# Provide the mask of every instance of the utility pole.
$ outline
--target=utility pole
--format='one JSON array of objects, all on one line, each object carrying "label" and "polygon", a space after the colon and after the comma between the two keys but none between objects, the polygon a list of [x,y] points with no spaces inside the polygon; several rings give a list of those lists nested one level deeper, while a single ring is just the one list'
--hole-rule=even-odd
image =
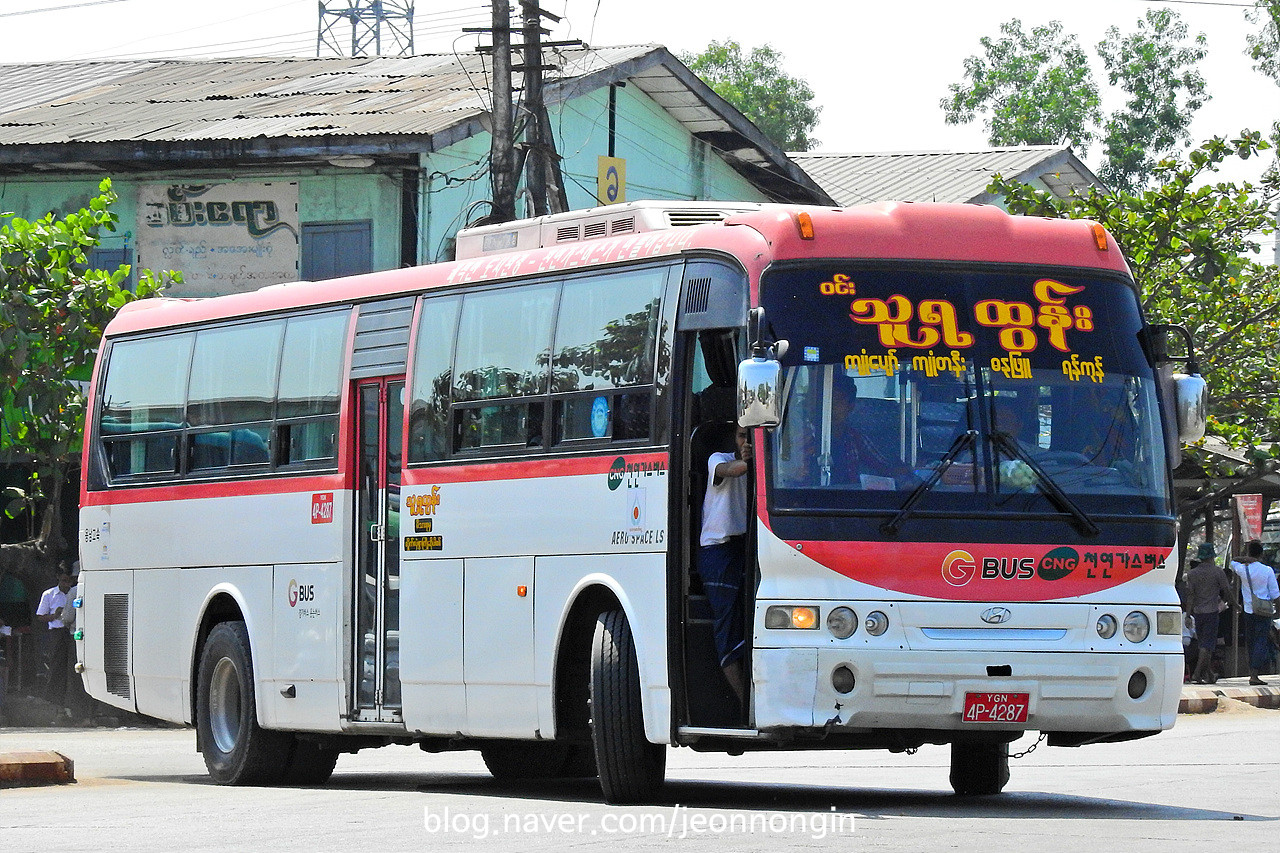
[{"label": "utility pole", "polygon": [[523,13],[524,61],[520,68],[524,73],[528,152],[526,160],[526,182],[532,196],[536,215],[563,212],[569,208],[550,120],[543,96],[543,71],[555,69],[542,64],[542,36],[550,33],[542,28],[542,20],[545,16],[558,24],[560,18],[541,9],[537,0],[519,0]]},{"label": "utility pole", "polygon": [[[493,194],[487,223],[507,222],[516,218],[515,199],[519,173],[523,172],[535,215],[567,211],[568,204],[551,124],[543,94],[543,72],[556,67],[542,64],[542,48],[548,46],[577,46],[581,40],[543,42],[541,37],[549,32],[541,27],[543,17],[558,22],[559,18],[541,9],[537,0],[520,0],[523,43],[514,46],[511,39],[511,3],[507,0],[491,0],[492,26],[487,28],[464,28],[463,32],[492,34],[492,46],[476,48],[481,52],[493,52],[490,169]],[[523,143],[516,140],[513,74],[521,71],[523,83]],[[515,50],[520,50],[522,61],[515,66],[510,63]]]},{"label": "utility pole", "polygon": [[[328,55],[357,57],[378,56],[412,56],[414,51],[413,40],[414,0],[320,0],[317,36],[317,56]],[[350,24],[350,42],[347,46],[339,29],[344,22]]]},{"label": "utility pole", "polygon": [[492,0],[493,73],[492,98],[491,158],[490,165],[492,188],[491,222],[507,222],[515,219],[516,175],[513,146],[511,40],[509,0]]}]

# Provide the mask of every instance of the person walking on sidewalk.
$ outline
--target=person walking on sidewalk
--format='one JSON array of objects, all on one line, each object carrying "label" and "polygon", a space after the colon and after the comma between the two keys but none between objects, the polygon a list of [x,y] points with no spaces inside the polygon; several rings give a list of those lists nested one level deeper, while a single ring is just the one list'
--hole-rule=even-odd
[{"label": "person walking on sidewalk", "polygon": [[1216,550],[1211,542],[1201,542],[1196,553],[1196,563],[1185,575],[1186,604],[1194,619],[1196,636],[1198,640],[1198,657],[1190,680],[1197,684],[1213,684],[1218,680],[1212,669],[1212,657],[1217,647],[1219,616],[1233,595],[1225,571],[1214,562]]},{"label": "person walking on sidewalk", "polygon": [[[1246,545],[1245,555],[1247,562],[1232,562],[1231,566],[1240,578],[1241,594],[1243,600],[1246,642],[1249,650],[1250,685],[1266,685],[1260,677],[1261,670],[1266,667],[1270,658],[1270,629],[1280,591],[1274,571],[1260,560],[1262,553],[1261,541],[1251,540]],[[1260,607],[1268,604],[1272,613],[1255,613],[1255,599]]]}]

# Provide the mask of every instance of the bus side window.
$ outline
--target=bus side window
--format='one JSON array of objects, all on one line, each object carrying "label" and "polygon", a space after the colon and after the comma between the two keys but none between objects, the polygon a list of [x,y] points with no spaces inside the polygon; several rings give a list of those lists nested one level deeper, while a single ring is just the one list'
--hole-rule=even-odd
[{"label": "bus side window", "polygon": [[336,443],[346,331],[350,313],[342,311],[316,315],[290,318],[286,329],[282,353],[276,412],[276,464],[296,464],[336,459]]},{"label": "bus side window", "polygon": [[416,349],[413,359],[412,391],[409,422],[408,462],[438,461],[447,458],[450,448],[449,419],[452,385],[452,368],[458,311],[462,300],[457,297],[428,297],[422,303],[416,335]]},{"label": "bus side window", "polygon": [[550,283],[468,294],[463,300],[453,374],[455,450],[530,447],[542,445],[544,406],[540,399],[548,390],[552,319],[559,285]]},{"label": "bus side window", "polygon": [[194,335],[187,333],[141,339],[117,341],[112,344],[103,392],[99,435],[107,468],[106,477],[112,481],[135,476],[177,473],[177,448],[182,426],[187,371],[181,367],[189,364]]}]

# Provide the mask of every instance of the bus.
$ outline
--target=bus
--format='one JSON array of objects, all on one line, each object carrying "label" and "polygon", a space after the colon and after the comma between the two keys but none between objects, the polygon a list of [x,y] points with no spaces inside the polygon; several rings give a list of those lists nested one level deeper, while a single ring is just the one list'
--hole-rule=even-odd
[{"label": "bus", "polygon": [[[459,231],[456,261],[198,300],[148,299],[125,306],[106,328],[91,386],[81,489],[78,660],[88,692],[105,703],[193,727],[211,778],[226,784],[323,784],[341,753],[393,744],[477,751],[498,779],[597,777],[607,802],[643,802],[659,794],[669,747],[736,754],[749,750],[876,749],[911,753],[925,744],[950,746],[950,784],[958,794],[998,794],[1009,780],[1009,743],[1032,731],[1063,747],[1146,737],[1173,726],[1181,687],[1181,617],[1174,586],[1175,517],[1170,474],[1184,442],[1204,431],[1205,392],[1177,328],[1148,325],[1118,245],[1099,224],[1012,216],[993,206],[889,203],[840,209],[780,205],[640,202]],[[743,695],[732,690],[715,650],[713,611],[697,564],[708,461],[742,427],[751,446],[744,576],[736,606],[744,632]]]}]

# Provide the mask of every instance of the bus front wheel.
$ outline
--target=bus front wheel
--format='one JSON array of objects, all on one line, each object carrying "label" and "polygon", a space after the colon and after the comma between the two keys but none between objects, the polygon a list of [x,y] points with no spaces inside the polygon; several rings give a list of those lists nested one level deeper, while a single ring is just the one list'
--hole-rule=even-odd
[{"label": "bus front wheel", "polygon": [[252,659],[247,628],[242,621],[218,623],[210,632],[202,652],[199,669],[196,712],[199,742],[209,774],[217,783],[235,785],[272,784],[281,780],[290,757],[292,737],[285,733],[262,729],[257,722]]},{"label": "bus front wheel", "polygon": [[645,736],[638,667],[633,638],[626,616],[620,609],[601,613],[596,623],[592,645],[590,693],[590,727],[602,791],[607,802],[617,804],[651,801],[661,787],[665,772],[666,749],[664,745],[650,743]]},{"label": "bus front wheel", "polygon": [[955,793],[962,796],[994,795],[1000,793],[1010,779],[1008,744],[1002,742],[958,741],[951,744],[950,782]]}]

